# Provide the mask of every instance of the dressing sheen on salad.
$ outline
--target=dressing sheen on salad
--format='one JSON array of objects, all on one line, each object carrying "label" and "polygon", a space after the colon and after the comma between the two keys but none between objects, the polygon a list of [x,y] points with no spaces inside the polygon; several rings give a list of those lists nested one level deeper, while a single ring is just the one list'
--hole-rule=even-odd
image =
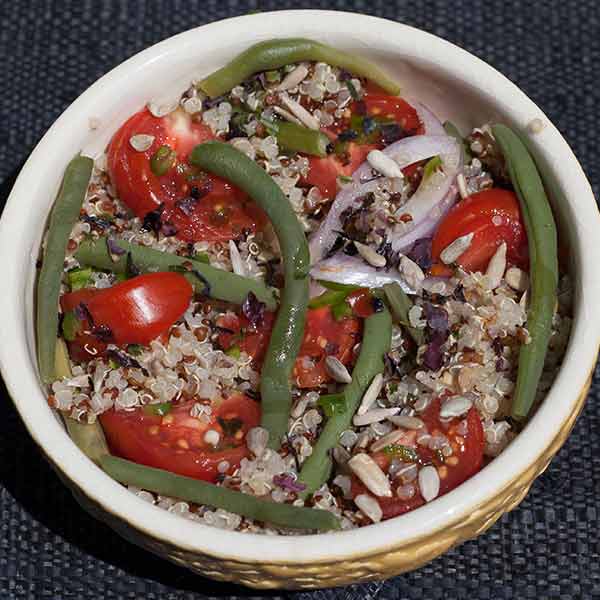
[{"label": "dressing sheen on salad", "polygon": [[521,137],[504,124],[483,124],[463,134],[450,122],[444,123],[379,67],[360,57],[305,39],[278,39],[257,44],[168,103],[151,101],[122,124],[100,157],[77,156],[69,163],[49,220],[37,287],[37,341],[40,376],[48,390],[48,405],[61,412],[73,441],[109,475],[144,500],[191,520],[231,530],[282,534],[355,528],[411,512],[461,485],[507,447],[540,404],[558,368],[569,337],[572,287],[567,275],[559,272],[556,225],[537,168]]}]

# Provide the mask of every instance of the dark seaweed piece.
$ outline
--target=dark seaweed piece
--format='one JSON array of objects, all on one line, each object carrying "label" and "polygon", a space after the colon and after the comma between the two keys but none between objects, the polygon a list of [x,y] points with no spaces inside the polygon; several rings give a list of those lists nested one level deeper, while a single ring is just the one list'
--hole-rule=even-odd
[{"label": "dark seaweed piece", "polygon": [[128,278],[139,276],[142,273],[138,266],[134,263],[131,252],[127,252],[126,263],[126,274]]},{"label": "dark seaweed piece", "polygon": [[369,135],[375,131],[378,127],[378,123],[374,118],[366,115],[363,119],[362,125],[363,131],[365,135]]},{"label": "dark seaweed piece", "polygon": [[110,255],[118,256],[122,256],[126,251],[120,246],[109,236],[107,236],[106,239],[107,248]]},{"label": "dark seaweed piece", "polygon": [[389,145],[407,136],[404,130],[399,124],[395,123],[385,123],[380,125],[380,129],[382,141],[385,145]]},{"label": "dark seaweed piece", "polygon": [[149,212],[144,216],[142,225],[142,229],[146,231],[152,232],[158,237],[161,230],[162,224],[162,213],[164,209],[164,204],[160,204],[157,208]]},{"label": "dark seaweed piece", "polygon": [[345,242],[344,237],[340,235],[338,235],[335,240],[331,247],[324,253],[324,258],[329,258],[335,254],[339,250],[344,246]]},{"label": "dark seaweed piece", "polygon": [[355,130],[351,129],[347,129],[343,131],[338,135],[338,141],[345,142],[351,141],[356,139],[360,136],[359,135]]},{"label": "dark seaweed piece", "polygon": [[434,334],[438,334],[441,339],[443,337],[442,344],[449,337],[449,320],[447,311],[443,308],[432,304],[426,301],[423,306],[427,325]]},{"label": "dark seaweed piece", "polygon": [[101,217],[90,215],[84,214],[81,218],[84,222],[89,224],[90,226],[95,227],[101,230],[107,229],[111,227],[112,223],[110,220]]},{"label": "dark seaweed piece", "polygon": [[107,356],[120,366],[126,368],[139,368],[145,370],[137,360],[125,352],[115,348],[112,348],[107,351]]},{"label": "dark seaweed piece", "polygon": [[95,337],[100,341],[106,343],[111,342],[114,338],[113,332],[109,326],[105,325],[99,325],[92,328],[91,334]]},{"label": "dark seaweed piece", "polygon": [[237,432],[243,427],[243,422],[240,418],[225,419],[221,417],[217,417],[217,421],[221,427],[226,437],[234,437]]},{"label": "dark seaweed piece", "polygon": [[94,320],[86,304],[81,302],[74,308],[74,313],[77,319],[81,321],[87,321],[90,327],[94,327]]}]

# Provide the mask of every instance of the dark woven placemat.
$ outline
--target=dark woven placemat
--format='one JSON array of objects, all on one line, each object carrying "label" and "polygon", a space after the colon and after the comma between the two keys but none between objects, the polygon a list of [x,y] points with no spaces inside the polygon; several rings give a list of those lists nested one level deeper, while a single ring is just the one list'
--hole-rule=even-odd
[{"label": "dark woven placemat", "polygon": [[[196,25],[254,10],[318,7],[363,12],[402,21],[440,35],[482,57],[512,79],[542,107],[572,145],[598,194],[600,171],[594,155],[600,133],[595,109],[600,96],[600,16],[596,0],[576,0],[521,2],[516,0],[399,2],[375,0],[336,0],[311,4],[269,0],[265,2],[170,0],[149,2],[81,0],[69,2],[2,2],[0,9],[0,115],[0,207],[6,199],[19,169],[38,139],[70,102],[98,77],[134,53],[166,37]],[[598,532],[600,524],[599,371],[584,412],[568,442],[516,511],[504,516],[487,534],[450,552],[416,572],[381,583],[311,593],[273,594],[269,597],[303,600],[402,599],[574,599],[600,597],[600,550]],[[0,408],[0,599],[121,599],[169,600],[268,596],[257,592],[202,579],[128,544],[83,512],[31,443],[2,386]]]}]

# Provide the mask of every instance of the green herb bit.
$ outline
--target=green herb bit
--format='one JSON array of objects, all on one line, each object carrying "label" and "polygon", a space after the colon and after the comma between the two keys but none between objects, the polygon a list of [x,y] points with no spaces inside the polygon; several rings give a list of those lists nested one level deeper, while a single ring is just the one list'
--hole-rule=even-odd
[{"label": "green herb bit", "polygon": [[347,408],[344,393],[339,393],[335,394],[330,394],[319,396],[318,404],[323,410],[327,417],[331,417],[338,414],[342,414],[346,412]]},{"label": "green herb bit", "polygon": [[351,80],[347,80],[345,83],[353,100],[358,101],[361,99],[354,85]]},{"label": "green herb bit", "polygon": [[424,168],[423,176],[423,180],[427,180],[436,172],[442,168],[442,162],[440,156],[435,156],[429,160],[426,164]]},{"label": "green herb bit", "polygon": [[466,164],[470,162],[472,156],[469,145],[456,126],[450,121],[446,121],[443,126],[447,134],[457,140],[461,146],[463,155],[463,162]]},{"label": "green herb bit", "polygon": [[144,347],[140,344],[129,344],[127,347],[127,353],[128,353],[133,356],[140,356],[143,351]]},{"label": "green herb bit", "polygon": [[398,458],[405,462],[414,463],[418,462],[419,458],[418,454],[414,448],[398,444],[391,444],[384,447],[383,452],[388,455],[393,457]]},{"label": "green herb bit", "polygon": [[348,291],[344,290],[328,290],[320,295],[311,299],[308,304],[309,308],[313,309],[318,308],[325,306],[333,306],[338,304],[344,301],[349,293]]},{"label": "green herb bit", "polygon": [[280,81],[281,81],[281,75],[279,71],[277,70],[273,70],[269,71],[265,71],[265,78],[267,82],[272,83],[276,83]]},{"label": "green herb bit", "polygon": [[335,320],[339,321],[352,315],[352,310],[348,303],[345,300],[337,304],[332,307],[332,314]]},{"label": "green herb bit", "polygon": [[241,351],[239,346],[238,345],[234,345],[227,350],[226,349],[225,354],[235,359],[239,359],[241,354]]},{"label": "green herb bit", "polygon": [[161,145],[150,159],[150,166],[153,173],[157,176],[163,176],[174,166],[177,156],[176,152],[168,145]]},{"label": "green herb bit", "polygon": [[318,283],[323,287],[329,290],[340,291],[346,291],[348,294],[361,288],[359,286],[350,284],[346,284],[335,282],[322,280],[318,280]]},{"label": "green herb bit", "polygon": [[407,295],[397,283],[390,283],[383,286],[384,293],[390,307],[395,322],[404,326],[418,346],[425,344],[424,332],[420,329],[410,326],[409,312],[413,305],[413,303]]},{"label": "green herb bit", "polygon": [[91,283],[93,272],[93,268],[78,268],[80,269],[75,269],[67,273],[67,281],[72,291],[77,291],[86,287]]},{"label": "green herb bit", "polygon": [[168,402],[163,403],[151,404],[144,405],[143,412],[148,415],[157,416],[163,417],[170,413],[172,409],[172,404]]},{"label": "green herb bit", "polygon": [[192,258],[195,260],[204,264],[210,264],[210,258],[208,253],[204,252],[195,252]]},{"label": "green herb bit", "polygon": [[81,321],[77,318],[74,312],[70,311],[64,314],[62,322],[62,332],[65,340],[70,341],[74,341],[77,336],[82,330],[82,325]]}]

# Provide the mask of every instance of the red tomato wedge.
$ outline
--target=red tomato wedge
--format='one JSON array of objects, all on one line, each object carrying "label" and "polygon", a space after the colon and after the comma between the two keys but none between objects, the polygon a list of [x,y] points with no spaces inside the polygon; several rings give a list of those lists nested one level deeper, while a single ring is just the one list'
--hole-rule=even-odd
[{"label": "red tomato wedge", "polygon": [[[453,454],[442,462],[437,454],[431,450],[417,445],[415,432],[409,432],[399,443],[416,449],[421,462],[435,466],[440,476],[440,496],[450,491],[479,471],[483,465],[484,435],[482,424],[476,408],[471,408],[466,417],[467,433],[461,436],[457,431],[462,419],[456,418],[444,424],[439,419],[440,400],[436,398],[421,417],[425,423],[430,434],[442,434],[446,436],[453,450]],[[425,501],[415,485],[415,495],[409,499],[401,499],[395,494],[399,483],[394,483],[392,487],[394,493],[392,497],[376,497],[383,511],[383,520],[403,514],[423,505]],[[383,470],[387,470],[392,457],[382,452],[373,453],[372,457]],[[371,494],[357,478],[353,476],[351,492],[353,498],[360,494]]]},{"label": "red tomato wedge", "polygon": [[[179,109],[161,118],[155,117],[145,109],[135,114],[125,122],[113,137],[108,148],[108,170],[119,197],[138,217],[143,218],[148,212],[162,208],[161,220],[175,228],[176,236],[186,241],[224,241],[240,237],[244,230],[254,231],[264,218],[259,210],[242,192],[223,180],[213,176],[207,177],[188,164],[189,154],[196,145],[215,137],[208,126],[193,120],[190,115]],[[165,145],[175,152],[176,158],[165,174],[158,176],[152,170],[151,161],[158,149]],[[146,151],[136,151],[130,142],[133,137],[141,134],[153,136],[154,140]]]},{"label": "red tomato wedge", "polygon": [[[359,319],[349,317],[338,321],[333,317],[330,306],[308,310],[303,341],[293,371],[298,386],[302,388],[314,387],[331,380],[325,368],[325,358],[329,355],[334,356],[347,366],[352,361],[352,349],[361,337],[361,323]],[[251,326],[246,317],[229,313],[217,319],[217,326],[221,328],[219,335],[219,344],[225,351],[236,345],[251,356],[258,365],[262,362],[270,337],[275,317],[274,313],[266,313],[262,324],[258,328]]]},{"label": "red tomato wedge", "polygon": [[392,96],[382,93],[371,92],[367,91],[365,95],[364,100],[367,110],[367,114],[371,116],[380,117],[392,120],[398,124],[410,135],[420,133],[421,125],[416,110],[407,102],[399,97]]},{"label": "red tomato wedge", "polygon": [[491,188],[471,195],[452,208],[438,227],[432,242],[432,257],[434,261],[439,260],[440,253],[457,238],[470,233],[474,234],[471,246],[456,260],[460,266],[469,271],[484,271],[499,245],[505,241],[507,245],[507,261],[522,268],[527,268],[528,264],[527,238],[517,198],[513,192],[497,188]]},{"label": "red tomato wedge", "polygon": [[[106,341],[117,345],[132,344],[140,344],[145,345],[165,332],[180,318],[188,307],[193,294],[192,285],[179,273],[162,272],[141,275],[108,288],[100,289],[84,289],[63,295],[61,299],[61,306],[65,312],[74,310],[82,302],[93,319],[91,324],[87,319],[83,326],[83,330],[70,345],[70,349],[78,356],[84,356],[86,360],[104,350]],[[101,337],[93,334],[104,328]],[[86,351],[85,344],[89,344],[90,351]]]},{"label": "red tomato wedge", "polygon": [[[231,473],[248,454],[245,437],[248,430],[258,425],[261,416],[258,403],[243,395],[236,395],[227,399],[212,403],[212,412],[209,420],[205,422],[189,415],[195,400],[173,404],[171,410],[164,416],[148,413],[150,407],[138,408],[132,411],[118,411],[112,408],[99,417],[112,453],[137,463],[170,471],[177,474],[207,481],[214,482],[219,474],[219,464],[225,461],[229,465],[223,472]],[[218,443],[213,446],[209,435],[207,443],[205,436],[210,429],[218,433]]]}]

